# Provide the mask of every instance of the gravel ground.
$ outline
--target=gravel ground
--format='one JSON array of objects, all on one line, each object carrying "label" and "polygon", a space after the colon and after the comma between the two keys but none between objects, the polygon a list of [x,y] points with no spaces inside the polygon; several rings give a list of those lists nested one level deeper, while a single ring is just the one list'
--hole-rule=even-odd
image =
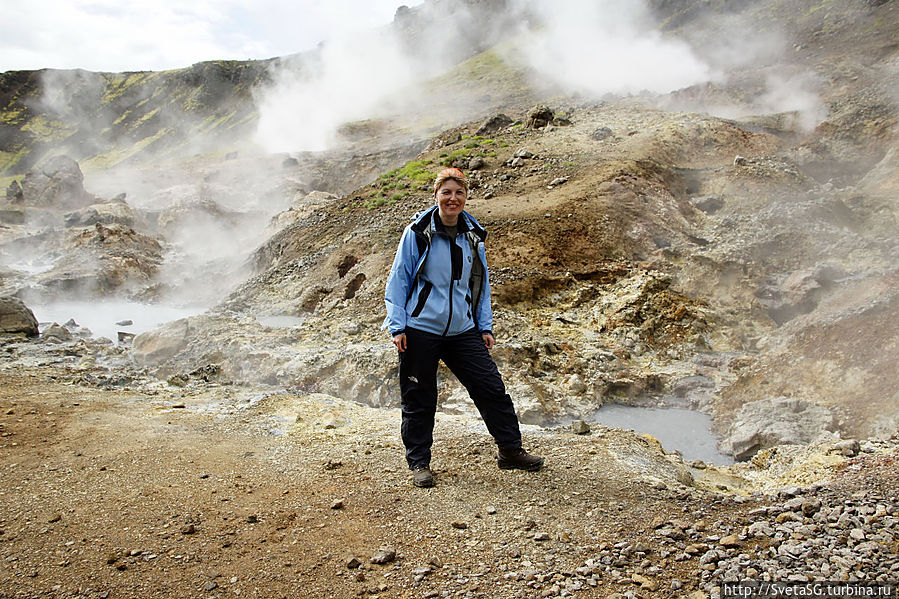
[{"label": "gravel ground", "polygon": [[627,431],[597,427],[588,435],[528,428],[525,435],[528,447],[547,457],[547,468],[537,473],[500,471],[495,465],[493,447],[480,422],[441,414],[437,423],[434,464],[438,485],[432,489],[413,488],[403,462],[397,411],[372,409],[325,396],[298,396],[282,390],[210,385],[178,389],[159,384],[112,391],[88,387],[54,370],[22,368],[1,373],[0,443],[0,597],[601,597],[710,596],[727,580],[868,580],[897,578],[897,442],[864,442],[860,453],[826,469],[827,477],[809,485],[760,490],[722,485],[728,470],[690,468],[649,438]]}]

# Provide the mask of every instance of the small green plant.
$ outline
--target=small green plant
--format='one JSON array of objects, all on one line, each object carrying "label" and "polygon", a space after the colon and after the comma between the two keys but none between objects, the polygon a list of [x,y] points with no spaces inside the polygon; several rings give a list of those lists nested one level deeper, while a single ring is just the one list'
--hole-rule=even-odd
[{"label": "small green plant", "polygon": [[364,204],[367,209],[372,210],[383,206],[388,204],[389,202],[388,198],[382,195],[378,195],[368,199]]},{"label": "small green plant", "polygon": [[471,156],[471,153],[469,149],[460,149],[452,152],[445,158],[439,164],[446,166],[451,166],[457,158],[465,156]]},{"label": "small green plant", "polygon": [[420,161],[411,161],[404,166],[379,176],[379,181],[393,181],[394,183],[404,181],[409,182],[421,179],[430,180],[432,174],[425,166],[432,164],[432,160],[427,159]]}]

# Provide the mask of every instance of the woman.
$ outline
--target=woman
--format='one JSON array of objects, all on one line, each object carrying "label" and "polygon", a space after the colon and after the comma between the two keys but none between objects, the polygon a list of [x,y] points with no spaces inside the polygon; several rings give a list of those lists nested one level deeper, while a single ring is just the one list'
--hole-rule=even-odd
[{"label": "woman", "polygon": [[494,346],[489,280],[484,245],[486,232],[464,208],[468,195],[468,182],[460,169],[446,169],[437,176],[434,185],[435,206],[422,213],[404,230],[387,283],[385,299],[387,311],[385,323],[399,352],[399,371],[402,402],[402,437],[406,450],[406,458],[416,486],[429,488],[435,484],[430,464],[437,399],[437,364],[441,359],[466,388],[498,447],[497,464],[502,469],[540,470],[545,460],[522,450],[518,419],[497,368],[488,351]]}]

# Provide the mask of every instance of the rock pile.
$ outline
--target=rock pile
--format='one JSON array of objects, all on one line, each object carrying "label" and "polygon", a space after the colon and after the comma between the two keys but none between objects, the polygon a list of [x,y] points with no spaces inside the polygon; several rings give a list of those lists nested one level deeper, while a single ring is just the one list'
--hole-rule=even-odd
[{"label": "rock pile", "polygon": [[751,580],[802,582],[821,581],[882,582],[895,581],[899,572],[899,558],[894,548],[899,535],[899,507],[895,496],[889,497],[875,490],[858,491],[846,498],[836,490],[817,484],[806,488],[785,488],[778,493],[776,502],[750,511],[741,521],[742,528],[727,537],[718,539],[708,538],[708,549],[701,553],[686,550],[674,559],[691,560],[698,558],[703,589],[717,596],[719,583]]}]

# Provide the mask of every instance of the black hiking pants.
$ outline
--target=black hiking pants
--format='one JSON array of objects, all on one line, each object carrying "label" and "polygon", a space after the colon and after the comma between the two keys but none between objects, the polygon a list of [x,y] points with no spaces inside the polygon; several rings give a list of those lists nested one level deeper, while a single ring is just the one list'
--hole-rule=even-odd
[{"label": "black hiking pants", "polygon": [[521,447],[521,435],[518,420],[511,398],[508,394],[496,365],[485,346],[481,335],[474,329],[458,335],[445,337],[412,329],[406,329],[407,344],[406,351],[399,353],[399,370],[402,404],[401,434],[406,450],[406,458],[410,469],[430,465],[437,400],[437,375],[438,363],[441,359],[467,390],[498,447],[512,449]]}]

